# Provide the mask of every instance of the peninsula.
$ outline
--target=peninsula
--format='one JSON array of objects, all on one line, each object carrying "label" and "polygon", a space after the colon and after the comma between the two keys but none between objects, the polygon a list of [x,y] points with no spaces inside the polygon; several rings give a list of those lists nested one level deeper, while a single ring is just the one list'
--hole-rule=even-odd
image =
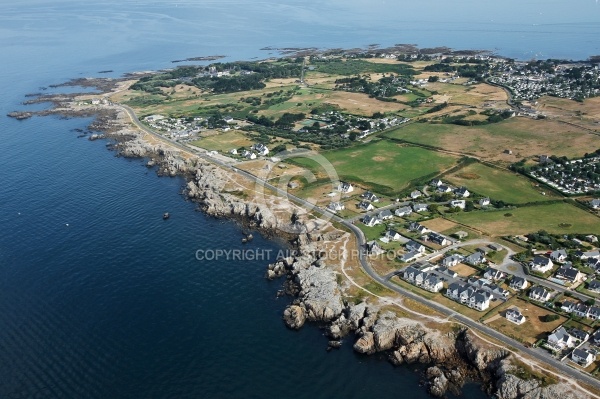
[{"label": "peninsula", "polygon": [[294,252],[268,266],[266,274],[271,280],[285,275],[284,291],[294,299],[282,315],[287,326],[296,330],[308,322],[325,327],[331,350],[352,339],[355,351],[366,354],[383,353],[393,364],[422,363],[427,390],[436,397],[459,392],[465,382],[478,380],[489,394],[501,398],[600,397],[599,308],[594,305],[600,291],[600,251],[597,239],[600,232],[600,73],[597,62],[551,60],[522,62],[479,51],[454,51],[447,48],[421,49],[405,44],[382,50],[373,44],[366,49],[341,50],[285,49],[283,57],[251,62],[221,62],[129,75],[120,79],[100,78],[80,79],[66,84],[97,88],[101,93],[39,94],[26,103],[52,102],[55,107],[41,111],[15,111],[8,115],[22,120],[37,115],[96,116],[86,135],[92,140],[103,138],[122,156],[145,158],[161,174],[187,178],[186,194],[210,215],[235,219],[270,236],[286,237]]}]

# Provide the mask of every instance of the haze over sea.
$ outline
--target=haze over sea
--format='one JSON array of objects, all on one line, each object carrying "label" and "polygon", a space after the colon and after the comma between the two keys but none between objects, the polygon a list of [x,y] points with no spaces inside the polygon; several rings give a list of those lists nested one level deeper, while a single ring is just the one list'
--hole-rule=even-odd
[{"label": "haze over sea", "polygon": [[[183,180],[176,178],[159,178],[139,162],[116,157],[102,143],[79,139],[73,129],[85,129],[90,119],[35,118],[21,122],[4,117],[9,111],[27,108],[20,104],[27,93],[39,92],[39,88],[84,76],[119,76],[123,73],[172,67],[172,60],[223,53],[228,61],[275,55],[258,49],[265,47],[362,47],[372,44],[414,43],[422,47],[447,46],[458,49],[488,49],[513,58],[562,58],[583,59],[600,53],[600,7],[596,0],[458,1],[427,0],[418,2],[341,0],[245,1],[104,1],[100,2],[25,0],[0,3],[0,51],[3,60],[0,78],[0,354],[0,398],[297,397],[426,397],[411,366],[395,368],[379,358],[354,355],[349,338],[341,350],[325,353],[326,341],[319,329],[309,326],[296,333],[285,329],[280,316],[289,298],[275,299],[281,281],[269,282],[263,278],[267,260],[198,262],[194,256],[196,249],[241,247],[241,231],[235,224],[205,217],[179,195]],[[256,237],[251,246],[277,251],[279,245]],[[468,386],[463,397],[483,398],[477,386]],[[173,215],[167,222],[160,219],[165,210]]]}]

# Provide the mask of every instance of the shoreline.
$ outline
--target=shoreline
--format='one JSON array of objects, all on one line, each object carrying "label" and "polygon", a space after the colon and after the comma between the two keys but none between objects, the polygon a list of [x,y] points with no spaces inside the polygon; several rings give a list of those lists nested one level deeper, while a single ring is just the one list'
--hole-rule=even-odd
[{"label": "shoreline", "polygon": [[[509,353],[489,348],[474,335],[463,329],[443,334],[429,328],[422,323],[397,316],[379,303],[368,300],[357,304],[348,303],[343,297],[337,278],[337,271],[324,263],[318,254],[323,250],[323,242],[330,241],[335,237],[316,233],[306,224],[299,229],[305,232],[297,236],[293,243],[298,254],[292,259],[283,259],[268,266],[267,273],[272,272],[271,278],[286,276],[285,291],[297,297],[284,312],[284,319],[289,328],[301,328],[307,321],[325,325],[331,348],[335,347],[341,338],[352,335],[359,337],[353,347],[357,352],[368,354],[384,352],[393,364],[421,362],[428,367],[425,372],[429,392],[440,397],[448,391],[456,392],[465,381],[475,380],[482,383],[488,393],[501,393],[501,397],[510,398],[512,393],[537,391],[550,395],[562,395],[567,398],[564,393],[551,391],[552,387],[531,386],[532,382],[520,380],[510,372]],[[282,221],[269,210],[253,202],[249,203],[223,190],[240,176],[232,178],[222,169],[202,159],[180,159],[180,152],[167,144],[147,141],[143,135],[127,126],[125,115],[117,106],[111,105],[79,109],[75,103],[81,95],[88,97],[89,93],[65,95],[42,95],[40,102],[52,101],[54,108],[37,112],[30,112],[31,116],[61,115],[67,117],[96,117],[88,129],[103,132],[104,137],[115,141],[114,149],[122,156],[148,158],[157,164],[159,174],[172,175],[181,174],[187,181],[187,196],[201,206],[203,211],[212,216],[239,220],[268,234],[274,234]],[[103,90],[116,88],[121,80],[112,80]]]}]

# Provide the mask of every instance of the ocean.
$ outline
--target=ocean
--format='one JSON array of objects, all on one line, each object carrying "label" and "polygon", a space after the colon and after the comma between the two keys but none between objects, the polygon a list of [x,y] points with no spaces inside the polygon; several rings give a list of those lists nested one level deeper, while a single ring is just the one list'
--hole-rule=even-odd
[{"label": "ocean", "polygon": [[[485,5],[480,1],[463,0],[454,2],[316,1],[108,1],[98,2],[27,0],[0,4],[0,49],[3,55],[0,98],[0,352],[0,398],[165,398],[210,397],[220,398],[307,397],[426,397],[416,366],[394,367],[380,357],[355,355],[350,337],[339,350],[325,352],[327,341],[319,327],[307,325],[299,332],[287,330],[280,317],[290,298],[276,298],[282,282],[263,279],[267,260],[225,261],[197,261],[196,250],[242,248],[242,230],[236,223],[206,217],[181,195],[183,179],[159,177],[140,160],[121,159],[105,147],[105,142],[78,138],[78,129],[85,129],[91,120],[49,117],[18,121],[3,116],[14,110],[40,109],[48,105],[22,106],[28,93],[54,91],[49,85],[84,76],[116,77],[128,72],[174,67],[172,61],[195,56],[226,55],[225,60],[263,58],[278,54],[263,47],[362,47],[372,44],[414,43],[422,47],[447,46],[458,49],[488,49],[513,58],[564,58],[583,59],[600,53],[600,6],[593,0],[568,4],[562,1],[505,2]],[[283,247],[256,234],[250,247],[268,250],[274,255]],[[485,398],[476,384],[466,386],[462,398]],[[170,220],[161,220],[164,212],[172,214]]]}]

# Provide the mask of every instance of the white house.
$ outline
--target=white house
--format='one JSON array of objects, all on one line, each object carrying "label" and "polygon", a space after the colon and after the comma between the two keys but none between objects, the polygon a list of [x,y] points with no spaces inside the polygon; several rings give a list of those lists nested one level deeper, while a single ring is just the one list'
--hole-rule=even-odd
[{"label": "white house", "polygon": [[375,241],[370,241],[366,243],[366,249],[369,254],[378,255],[383,253],[386,251]]},{"label": "white house", "polygon": [[593,352],[587,349],[582,349],[578,348],[573,351],[571,356],[572,360],[580,365],[586,369],[590,364],[596,360],[596,356],[595,352]]},{"label": "white house", "polygon": [[489,206],[490,204],[490,198],[481,198],[478,203],[479,203],[479,205],[483,207],[485,206]]},{"label": "white house", "polygon": [[561,263],[565,261],[566,261],[568,256],[566,251],[563,249],[558,249],[560,250],[555,250],[551,252],[550,257],[552,260]]},{"label": "white house", "polygon": [[458,255],[449,255],[442,259],[441,264],[446,267],[453,267],[455,266],[462,261],[462,257]]},{"label": "white house", "polygon": [[331,202],[328,206],[327,204],[327,209],[334,213],[338,211],[344,210],[345,208],[344,204],[343,204],[340,202]]},{"label": "white house", "polygon": [[410,193],[410,196],[412,199],[416,199],[422,196],[422,194],[419,190],[415,190]]},{"label": "white house", "polygon": [[252,150],[257,151],[261,156],[265,156],[269,154],[269,149],[262,143],[258,143],[251,146]]},{"label": "white house", "polygon": [[337,190],[343,193],[349,193],[353,191],[354,191],[354,187],[349,183],[340,181],[338,185]]},{"label": "white house", "polygon": [[406,206],[405,207],[401,207],[395,210],[394,214],[397,216],[401,217],[409,215],[412,213],[412,209],[410,207]]},{"label": "white house", "polygon": [[573,268],[572,264],[569,262],[560,267],[556,272],[555,276],[559,278],[567,280],[573,283],[581,280],[584,275],[577,269]]},{"label": "white house", "polygon": [[528,284],[527,280],[524,278],[516,276],[514,276],[511,280],[509,285],[511,289],[518,290],[523,290],[527,288]]},{"label": "white house", "polygon": [[506,276],[505,275],[502,271],[494,269],[490,267],[488,267],[484,273],[484,277],[488,279],[493,281],[497,281],[502,279]]},{"label": "white house", "polygon": [[388,230],[385,234],[385,238],[386,238],[391,241],[399,241],[402,239],[402,235],[397,232],[398,231],[392,230]]},{"label": "white house", "polygon": [[428,240],[433,242],[441,246],[445,246],[450,244],[451,242],[448,238],[438,233],[434,232],[430,232],[428,236]]},{"label": "white house", "polygon": [[377,213],[377,217],[382,220],[388,220],[393,218],[393,215],[391,211],[387,209],[385,209]]},{"label": "white house", "polygon": [[428,291],[433,292],[439,292],[443,287],[443,283],[435,274],[431,274],[423,281],[422,288],[423,288]]},{"label": "white house", "polygon": [[526,320],[525,316],[523,316],[519,310],[515,308],[511,308],[506,310],[506,314],[505,315],[508,320],[516,324],[521,324],[525,322]]},{"label": "white house", "polygon": [[363,222],[366,226],[371,227],[375,226],[376,225],[381,224],[382,221],[376,216],[367,215],[363,218]]},{"label": "white house", "polygon": [[465,258],[465,262],[476,266],[482,263],[486,262],[486,260],[484,256],[481,252],[477,251],[472,254],[468,256]]},{"label": "white house", "polygon": [[562,349],[574,347],[576,344],[576,340],[572,336],[568,334],[564,327],[561,326],[548,336],[547,342],[552,346],[559,349]]},{"label": "white house", "polygon": [[552,261],[548,258],[541,256],[535,256],[532,262],[530,262],[530,266],[533,271],[538,271],[536,272],[544,273],[550,271],[554,265]]},{"label": "white house", "polygon": [[466,205],[466,201],[464,200],[453,200],[449,203],[451,207],[457,207],[461,209],[465,209]]},{"label": "white house", "polygon": [[410,251],[410,252],[403,254],[397,258],[403,262],[410,262],[417,259],[422,256],[422,254],[418,252],[414,251]]},{"label": "white house", "polygon": [[530,290],[529,294],[529,298],[541,302],[545,302],[549,300],[551,296],[550,292],[548,291],[544,288],[540,286],[537,286]]},{"label": "white house", "polygon": [[592,199],[590,202],[590,206],[594,209],[600,209],[600,199]]},{"label": "white house", "polygon": [[370,202],[366,201],[362,201],[358,204],[358,208],[364,211],[370,211],[374,209],[374,207]]},{"label": "white house", "polygon": [[405,244],[406,249],[409,251],[413,251],[421,254],[426,252],[426,247],[423,245],[415,241],[411,240]]},{"label": "white house", "polygon": [[412,206],[414,212],[423,212],[427,210],[428,209],[428,205],[423,203],[413,203]]},{"label": "white house", "polygon": [[456,189],[455,188],[454,193],[459,197],[466,198],[470,196],[470,193],[466,187],[460,187]]},{"label": "white house", "polygon": [[369,191],[367,191],[360,196],[363,198],[364,198],[369,201],[374,202],[379,202],[379,197],[378,197],[373,193]]},{"label": "white house", "polygon": [[490,294],[484,291],[478,290],[469,298],[468,306],[472,308],[476,309],[480,311],[486,310],[489,306],[490,302]]}]

